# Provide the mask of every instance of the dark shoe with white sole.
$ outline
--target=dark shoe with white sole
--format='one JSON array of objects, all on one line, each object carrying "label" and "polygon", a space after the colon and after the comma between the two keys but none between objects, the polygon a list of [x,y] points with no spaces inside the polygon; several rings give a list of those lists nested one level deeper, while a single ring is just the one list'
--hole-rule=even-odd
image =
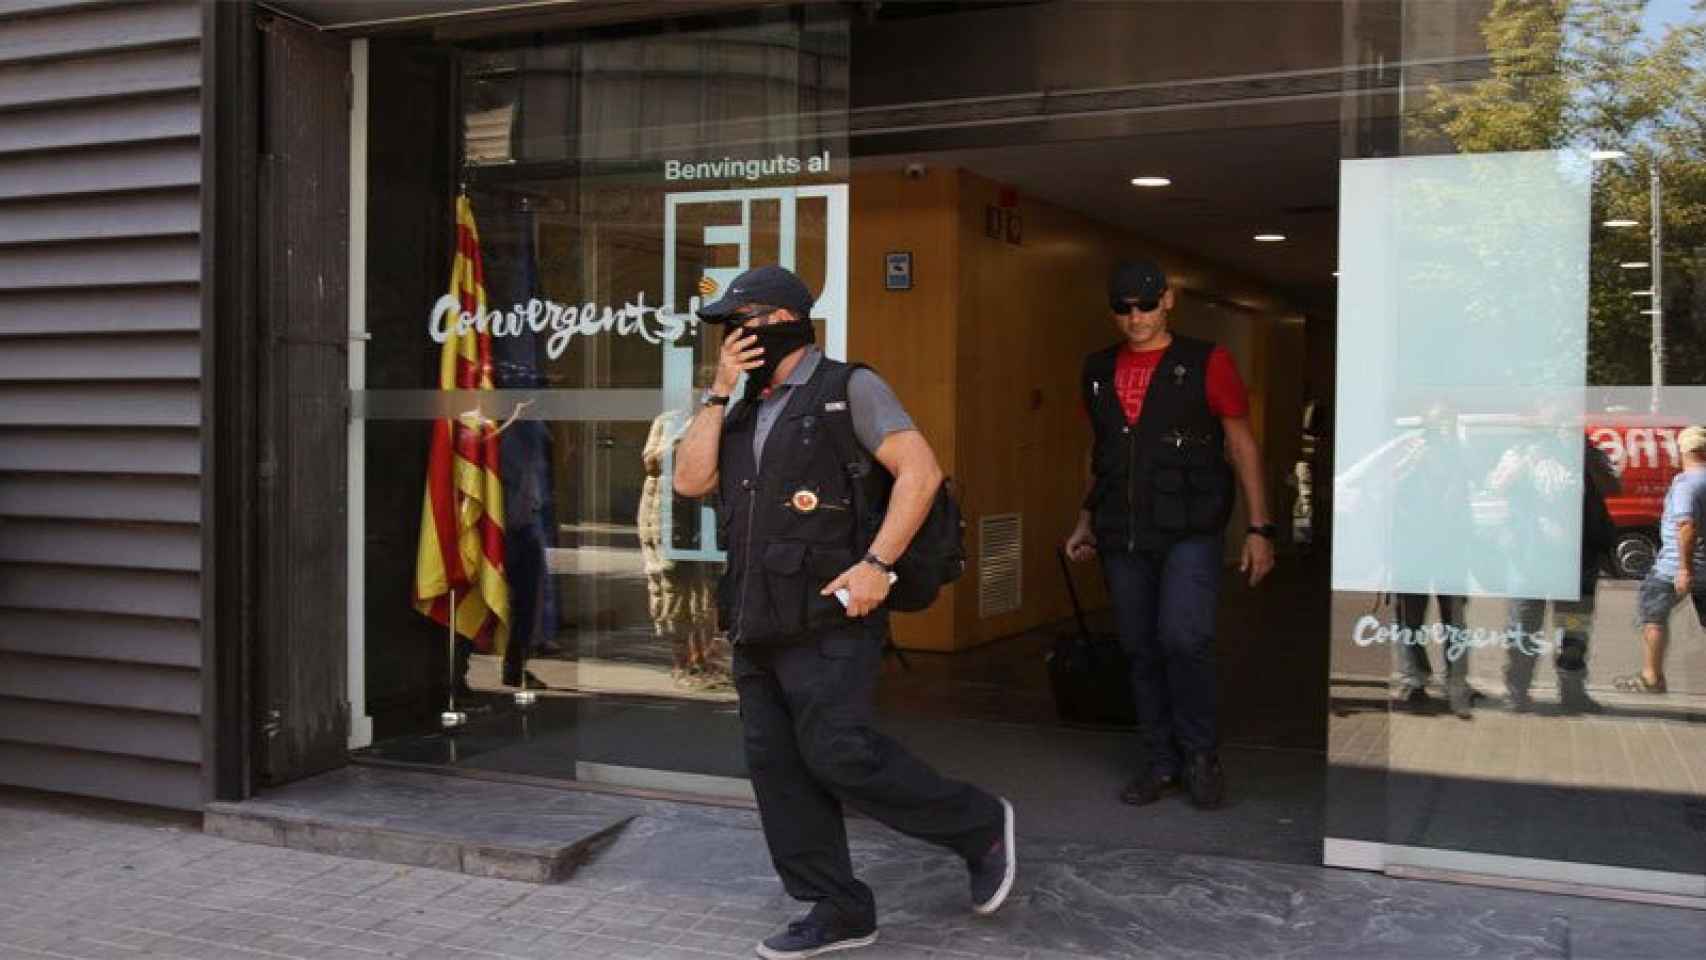
[{"label": "dark shoe with white sole", "polygon": [[768,960],[802,960],[824,954],[872,946],[877,940],[878,931],[874,921],[861,924],[848,923],[830,908],[818,906],[802,919],[789,923],[786,929],[768,938],[757,946],[757,955]]},{"label": "dark shoe with white sole", "polygon": [[1151,771],[1136,778],[1123,788],[1119,798],[1122,803],[1135,806],[1145,806],[1158,802],[1164,795],[1178,790],[1180,786],[1178,779],[1175,775]]},{"label": "dark shoe with white sole", "polygon": [[1016,876],[1015,819],[1013,807],[1007,800],[1001,799],[1004,817],[1002,837],[977,861],[968,863],[973,910],[979,915],[988,916],[998,911],[1011,893]]}]

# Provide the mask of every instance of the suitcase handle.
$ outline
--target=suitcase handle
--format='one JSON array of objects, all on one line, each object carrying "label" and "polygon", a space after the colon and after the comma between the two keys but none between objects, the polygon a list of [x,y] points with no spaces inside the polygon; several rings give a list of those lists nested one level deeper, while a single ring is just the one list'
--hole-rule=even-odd
[{"label": "suitcase handle", "polygon": [[1060,543],[1057,547],[1056,554],[1073,608],[1074,613],[1079,629],[1081,638],[1088,643],[1093,639],[1081,603],[1076,587],[1069,560],[1064,545]]}]

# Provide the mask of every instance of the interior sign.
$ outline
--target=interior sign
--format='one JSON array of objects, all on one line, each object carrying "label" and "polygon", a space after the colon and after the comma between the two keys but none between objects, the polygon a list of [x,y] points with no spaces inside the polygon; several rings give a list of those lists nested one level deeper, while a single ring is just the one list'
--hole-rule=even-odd
[{"label": "interior sign", "polygon": [[791,156],[779,154],[764,159],[741,159],[726,157],[711,161],[691,161],[669,160],[664,164],[664,176],[667,181],[731,180],[740,179],[755,181],[771,177],[797,176],[801,174],[828,174],[831,169],[831,154],[829,149],[807,157]]}]

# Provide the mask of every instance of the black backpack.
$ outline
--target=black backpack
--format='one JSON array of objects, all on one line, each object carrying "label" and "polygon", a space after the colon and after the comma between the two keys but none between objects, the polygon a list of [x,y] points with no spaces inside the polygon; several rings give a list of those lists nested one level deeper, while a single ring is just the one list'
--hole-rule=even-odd
[{"label": "black backpack", "polygon": [[[884,605],[897,612],[918,612],[931,607],[942,587],[957,581],[966,570],[965,523],[950,480],[945,478],[925,519],[904,554],[892,564],[897,578]],[[855,524],[869,538],[874,538],[884,519],[894,477],[864,449],[855,432],[848,404],[848,383],[854,371],[868,368],[861,364],[840,364],[826,371],[818,395],[827,414],[828,432],[837,454],[853,483]],[[874,470],[876,483],[867,483]]]}]

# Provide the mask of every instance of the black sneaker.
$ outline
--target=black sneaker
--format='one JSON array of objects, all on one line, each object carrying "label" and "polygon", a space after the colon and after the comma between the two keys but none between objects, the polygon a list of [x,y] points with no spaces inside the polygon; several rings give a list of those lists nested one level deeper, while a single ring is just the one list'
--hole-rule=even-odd
[{"label": "black sneaker", "polygon": [[768,960],[799,960],[827,953],[871,946],[876,942],[878,931],[874,922],[867,922],[857,926],[849,924],[830,908],[818,906],[802,919],[790,923],[786,929],[768,938],[756,947],[757,955]]},{"label": "black sneaker", "polygon": [[1134,779],[1121,791],[1120,798],[1122,803],[1135,806],[1143,806],[1153,804],[1166,794],[1180,789],[1178,779],[1175,775],[1167,774],[1153,770]]},{"label": "black sneaker", "polygon": [[1216,754],[1204,752],[1193,755],[1187,765],[1185,780],[1191,803],[1197,808],[1207,810],[1215,809],[1223,805],[1225,794],[1225,778]]},{"label": "black sneaker", "polygon": [[979,861],[968,863],[973,910],[976,914],[986,916],[994,914],[1003,904],[1011,892],[1016,876],[1015,817],[1013,808],[1007,800],[1000,799],[1004,814],[1003,835]]}]

